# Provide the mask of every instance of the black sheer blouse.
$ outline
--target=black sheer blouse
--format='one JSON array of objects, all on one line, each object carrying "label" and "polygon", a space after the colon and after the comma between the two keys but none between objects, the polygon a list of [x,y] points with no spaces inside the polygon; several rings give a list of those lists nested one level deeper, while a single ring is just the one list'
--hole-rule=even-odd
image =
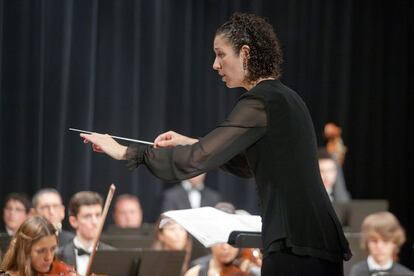
[{"label": "black sheer blouse", "polygon": [[285,86],[279,81],[262,81],[251,90],[241,96],[227,119],[198,142],[192,145],[156,149],[142,145],[129,146],[127,153],[130,168],[143,164],[156,176],[166,181],[175,181],[190,178],[218,167],[242,177],[255,177],[261,207],[263,248],[265,253],[288,248],[295,254],[312,256],[336,262],[351,258],[351,254],[340,224],[321,180],[316,154],[317,150],[316,137],[311,117],[305,104],[296,92]]},{"label": "black sheer blouse", "polygon": [[[127,151],[128,167],[134,168],[141,164],[145,164],[152,173],[165,181],[174,181],[188,179],[205,172],[223,165],[222,168],[235,174],[242,177],[252,177],[253,175],[243,154],[232,160],[235,156],[241,153],[257,141],[265,134],[267,118],[263,101],[258,99],[253,96],[245,97],[238,102],[227,119],[198,142],[192,145],[155,149],[151,147],[140,145],[131,145]],[[231,161],[230,164],[225,164]]]}]

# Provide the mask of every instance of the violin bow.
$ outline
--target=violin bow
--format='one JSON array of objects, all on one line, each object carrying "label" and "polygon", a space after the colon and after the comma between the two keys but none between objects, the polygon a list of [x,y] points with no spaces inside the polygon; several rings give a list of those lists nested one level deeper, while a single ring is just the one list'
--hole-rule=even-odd
[{"label": "violin bow", "polygon": [[96,253],[97,248],[101,234],[110,205],[116,188],[114,184],[111,184],[106,199],[104,207],[99,226],[98,227],[98,234],[96,238],[93,243],[92,251],[89,259],[87,268],[85,276],[86,275],[90,275],[90,273],[94,257]]}]

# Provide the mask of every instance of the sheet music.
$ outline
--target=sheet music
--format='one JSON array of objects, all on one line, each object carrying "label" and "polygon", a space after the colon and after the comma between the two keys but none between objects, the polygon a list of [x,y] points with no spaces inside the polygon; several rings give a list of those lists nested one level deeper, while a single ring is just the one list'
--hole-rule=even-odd
[{"label": "sheet music", "polygon": [[228,241],[229,236],[232,231],[248,231],[261,232],[261,216],[229,214],[212,207],[202,207],[200,208],[170,211],[163,213],[164,219],[160,222],[160,228],[171,218],[179,224],[206,247],[209,247],[218,243],[224,243]]}]

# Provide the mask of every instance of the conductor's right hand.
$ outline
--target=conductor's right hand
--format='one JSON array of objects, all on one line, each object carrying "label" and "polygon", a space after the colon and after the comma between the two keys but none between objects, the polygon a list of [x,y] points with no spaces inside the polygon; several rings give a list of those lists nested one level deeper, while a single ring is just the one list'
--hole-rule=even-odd
[{"label": "conductor's right hand", "polygon": [[190,145],[195,143],[198,142],[198,139],[191,138],[180,134],[173,131],[169,131],[159,135],[154,141],[154,146],[155,148],[164,147],[174,147],[178,145]]},{"label": "conductor's right hand", "polygon": [[107,134],[103,134],[95,133],[89,134],[81,133],[80,136],[84,139],[84,143],[92,143],[92,147],[94,151],[99,152],[103,152],[117,160],[125,160],[126,158],[127,146],[124,146],[115,141],[111,136]]}]

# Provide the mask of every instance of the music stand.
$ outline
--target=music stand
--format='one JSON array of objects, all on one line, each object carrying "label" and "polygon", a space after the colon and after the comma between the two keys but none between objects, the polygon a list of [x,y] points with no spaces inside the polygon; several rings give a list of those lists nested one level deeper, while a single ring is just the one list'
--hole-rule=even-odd
[{"label": "music stand", "polygon": [[107,235],[129,235],[138,236],[136,235],[143,236],[148,236],[146,235],[153,236],[154,234],[154,224],[144,223],[138,228],[121,228],[114,225],[113,224],[109,225],[104,233]]},{"label": "music stand", "polygon": [[349,202],[349,231],[352,232],[360,232],[361,225],[365,217],[373,213],[384,211],[388,211],[388,201],[381,199],[360,199],[358,200],[353,200]]},{"label": "music stand", "polygon": [[130,235],[114,235],[102,234],[100,240],[105,243],[110,245],[116,248],[151,248],[153,242],[153,238],[152,236]]},{"label": "music stand", "polygon": [[228,240],[228,244],[232,245],[233,247],[242,248],[260,248],[262,247],[262,243],[261,232],[238,231],[232,231],[229,236]]},{"label": "music stand", "polygon": [[181,275],[181,270],[185,255],[185,251],[164,251],[149,249],[122,249],[118,250],[101,250],[97,251],[92,265],[91,272],[98,274],[114,275],[133,276],[144,276],[148,275],[157,276],[162,276],[166,275],[177,276]]}]

